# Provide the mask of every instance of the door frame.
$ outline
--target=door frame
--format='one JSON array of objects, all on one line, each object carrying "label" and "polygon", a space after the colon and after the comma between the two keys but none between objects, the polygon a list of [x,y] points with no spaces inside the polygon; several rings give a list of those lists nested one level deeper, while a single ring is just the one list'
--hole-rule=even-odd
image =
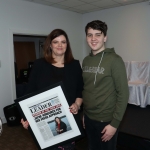
[{"label": "door frame", "polygon": [[13,36],[15,34],[22,35],[37,36],[45,36],[49,35],[47,34],[48,32],[40,30],[41,31],[37,30],[31,30],[27,29],[29,30],[17,29],[9,29],[9,52],[10,56],[9,54],[10,64],[10,83],[11,89],[12,101],[14,104],[14,99],[16,99],[16,90],[15,75],[14,60],[14,51]]}]

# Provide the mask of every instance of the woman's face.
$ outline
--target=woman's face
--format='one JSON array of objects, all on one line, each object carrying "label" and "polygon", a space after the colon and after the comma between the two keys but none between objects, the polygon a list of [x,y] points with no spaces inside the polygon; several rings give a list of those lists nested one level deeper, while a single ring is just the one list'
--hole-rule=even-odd
[{"label": "woman's face", "polygon": [[59,118],[56,118],[56,122],[59,123],[60,123],[60,122]]},{"label": "woman's face", "polygon": [[58,56],[64,56],[66,51],[67,46],[67,42],[65,36],[63,35],[61,35],[52,40],[51,44],[50,45],[50,46],[52,50],[52,55],[54,58]]}]

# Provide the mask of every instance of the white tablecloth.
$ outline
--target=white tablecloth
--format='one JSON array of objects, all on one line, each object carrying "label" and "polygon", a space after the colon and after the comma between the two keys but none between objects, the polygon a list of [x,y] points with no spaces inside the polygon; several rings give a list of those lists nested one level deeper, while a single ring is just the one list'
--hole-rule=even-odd
[{"label": "white tablecloth", "polygon": [[125,62],[126,69],[127,73],[128,82],[129,90],[129,99],[128,103],[136,105],[138,105],[143,108],[150,104],[150,83],[149,85],[150,77],[150,62],[145,62],[131,61],[132,62],[128,61],[129,62]]}]

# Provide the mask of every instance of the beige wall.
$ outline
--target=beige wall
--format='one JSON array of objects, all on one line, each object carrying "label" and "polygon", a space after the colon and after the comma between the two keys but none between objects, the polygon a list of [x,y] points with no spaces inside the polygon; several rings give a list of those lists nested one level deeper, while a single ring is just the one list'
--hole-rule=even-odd
[{"label": "beige wall", "polygon": [[[97,19],[105,21],[108,25],[108,40],[106,46],[109,47],[114,47],[117,53],[122,56],[125,61],[132,61],[130,60],[137,61],[150,61],[150,6],[147,0],[146,2],[138,3],[124,6],[120,7],[113,8],[86,14],[83,15],[83,28],[87,23],[88,22]],[[88,54],[89,50],[84,42],[84,55]]]}]

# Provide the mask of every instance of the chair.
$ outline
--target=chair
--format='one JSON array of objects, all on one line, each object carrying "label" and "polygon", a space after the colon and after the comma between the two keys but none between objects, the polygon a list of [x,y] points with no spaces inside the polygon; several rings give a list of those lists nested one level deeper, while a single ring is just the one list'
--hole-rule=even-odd
[{"label": "chair", "polygon": [[147,107],[145,106],[150,105],[150,83],[146,85],[146,89],[145,96],[143,104],[143,107]]},{"label": "chair", "polygon": [[127,62],[124,62],[126,70],[127,78],[129,82],[130,78],[129,80],[130,77],[131,71],[130,65],[130,61],[125,61]]},{"label": "chair", "polygon": [[140,107],[146,107],[145,102],[145,97],[146,87],[148,83],[149,79],[149,73],[150,67],[149,62],[145,61],[147,62],[142,62],[132,61],[130,64],[130,74],[128,83],[129,89],[129,101],[128,103],[136,105],[140,105]]}]

